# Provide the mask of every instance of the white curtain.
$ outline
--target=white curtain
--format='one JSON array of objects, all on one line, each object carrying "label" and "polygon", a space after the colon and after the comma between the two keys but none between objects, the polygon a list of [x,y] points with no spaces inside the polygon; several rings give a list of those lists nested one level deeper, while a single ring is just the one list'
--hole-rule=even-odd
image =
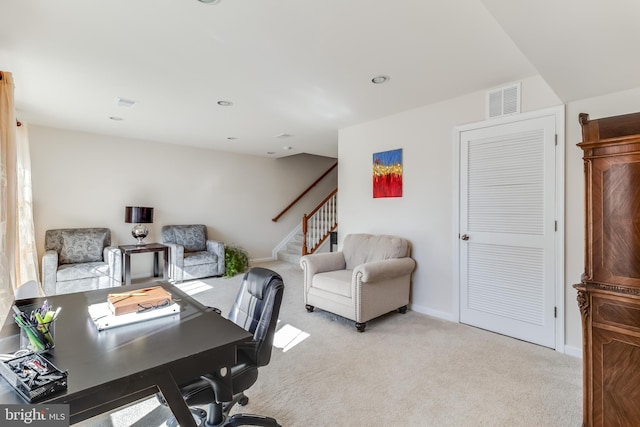
[{"label": "white curtain", "polygon": [[12,301],[15,288],[29,280],[38,280],[38,268],[34,232],[32,204],[30,160],[26,125],[20,126],[19,132],[15,115],[14,98],[14,86],[12,73],[0,71],[0,301]]},{"label": "white curtain", "polygon": [[23,121],[18,125],[16,134],[17,176],[17,223],[18,229],[16,247],[16,254],[18,258],[15,263],[16,267],[16,287],[31,281],[39,282],[39,272],[33,215],[31,171],[28,131],[28,125]]}]

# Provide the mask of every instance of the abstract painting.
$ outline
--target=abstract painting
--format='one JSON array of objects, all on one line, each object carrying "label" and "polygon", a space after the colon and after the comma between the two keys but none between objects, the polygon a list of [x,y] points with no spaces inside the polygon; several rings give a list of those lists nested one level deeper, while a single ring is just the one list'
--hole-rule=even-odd
[{"label": "abstract painting", "polygon": [[373,154],[373,198],[396,197],[402,197],[402,180],[403,176],[402,153],[402,149],[387,151]]}]

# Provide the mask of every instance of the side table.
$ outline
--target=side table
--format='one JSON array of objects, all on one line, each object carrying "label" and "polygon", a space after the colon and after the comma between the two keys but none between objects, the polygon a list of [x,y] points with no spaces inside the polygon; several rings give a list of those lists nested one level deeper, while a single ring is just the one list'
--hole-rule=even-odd
[{"label": "side table", "polygon": [[158,256],[159,252],[163,252],[163,279],[168,281],[168,267],[169,247],[165,245],[157,243],[148,243],[150,244],[136,245],[125,245],[119,246],[123,253],[123,285],[131,285],[131,255],[133,254],[154,252],[154,277],[159,277],[159,261]]}]

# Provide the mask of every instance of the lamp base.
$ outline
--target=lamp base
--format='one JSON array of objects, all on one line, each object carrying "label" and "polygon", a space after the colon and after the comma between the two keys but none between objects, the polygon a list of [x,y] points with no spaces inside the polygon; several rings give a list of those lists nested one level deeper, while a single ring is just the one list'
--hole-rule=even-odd
[{"label": "lamp base", "polygon": [[133,227],[131,232],[133,237],[137,239],[138,240],[137,245],[144,245],[143,239],[146,238],[149,232],[148,228],[144,225],[142,224],[138,224]]}]

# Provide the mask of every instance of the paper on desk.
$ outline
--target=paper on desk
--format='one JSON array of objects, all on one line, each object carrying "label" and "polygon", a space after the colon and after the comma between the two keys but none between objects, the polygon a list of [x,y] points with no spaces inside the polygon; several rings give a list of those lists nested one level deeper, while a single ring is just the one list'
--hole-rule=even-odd
[{"label": "paper on desk", "polygon": [[89,315],[99,331],[112,328],[170,315],[175,314],[180,312],[180,307],[177,303],[164,307],[138,313],[136,312],[115,316],[110,309],[107,302],[94,304],[88,307]]}]

